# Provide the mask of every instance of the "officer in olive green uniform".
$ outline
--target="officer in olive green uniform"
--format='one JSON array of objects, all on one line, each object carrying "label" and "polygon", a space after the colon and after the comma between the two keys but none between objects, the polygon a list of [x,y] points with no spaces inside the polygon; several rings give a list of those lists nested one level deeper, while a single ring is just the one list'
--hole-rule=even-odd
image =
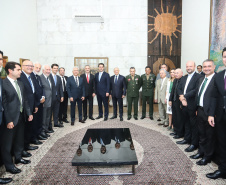
[{"label": "officer in olive green uniform", "polygon": [[136,68],[132,67],[130,69],[130,75],[126,76],[127,94],[127,99],[128,103],[127,108],[127,113],[128,117],[127,120],[130,120],[132,116],[131,117],[132,103],[134,103],[134,119],[137,120],[138,118],[138,106],[139,94],[139,90],[141,86],[141,80],[140,76],[135,74],[135,69]]},{"label": "officer in olive green uniform", "polygon": [[0,51],[0,78],[4,78],[2,79],[6,78],[7,74],[6,73],[5,68],[3,68],[3,53],[4,52]]},{"label": "officer in olive green uniform", "polygon": [[144,73],[141,77],[142,95],[142,117],[139,119],[144,119],[146,116],[146,102],[148,98],[149,100],[149,115],[151,120],[153,120],[153,99],[155,84],[156,77],[155,75],[151,73],[151,69],[150,66],[147,66],[145,69],[145,75]]}]

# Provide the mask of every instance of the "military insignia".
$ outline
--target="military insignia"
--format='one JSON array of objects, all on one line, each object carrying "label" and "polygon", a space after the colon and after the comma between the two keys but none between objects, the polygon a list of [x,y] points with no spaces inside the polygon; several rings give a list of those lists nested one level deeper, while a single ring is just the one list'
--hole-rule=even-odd
[{"label": "military insignia", "polygon": [[129,77],[128,81],[132,80],[130,79]]}]

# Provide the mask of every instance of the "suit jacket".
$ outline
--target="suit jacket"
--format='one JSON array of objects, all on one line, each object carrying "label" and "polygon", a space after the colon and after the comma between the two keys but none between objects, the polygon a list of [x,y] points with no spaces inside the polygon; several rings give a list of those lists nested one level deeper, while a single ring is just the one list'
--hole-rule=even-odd
[{"label": "suit jacket", "polygon": [[127,93],[127,97],[139,97],[139,90],[141,86],[141,79],[139,75],[135,74],[134,79],[133,81],[131,75],[127,75],[126,77]]},{"label": "suit jacket", "polygon": [[35,74],[32,72],[31,75],[32,78],[36,80],[34,80],[36,84],[36,86],[39,88],[36,88],[36,95],[37,95],[39,100],[41,100],[42,96],[45,96],[45,92],[43,88],[42,82],[40,76]]},{"label": "suit jacket", "polygon": [[141,75],[141,80],[142,92],[142,96],[153,96],[154,92],[155,84],[156,77],[155,75],[151,73],[149,76],[149,77],[147,80],[146,74]]},{"label": "suit jacket", "polygon": [[226,90],[224,88],[224,78],[225,70],[224,70],[220,72],[216,74],[215,73],[214,86],[212,90],[212,95],[211,104],[208,116],[215,116],[216,114],[216,120],[219,121],[221,120],[223,115],[226,114],[224,111],[224,106],[226,109],[226,99],[225,101],[226,95]]},{"label": "suit jacket", "polygon": [[178,87],[177,91],[178,95],[183,95],[186,99],[188,105],[188,109],[195,109],[196,111],[197,103],[195,101],[196,91],[196,87],[197,89],[198,83],[200,81],[198,81],[201,76],[201,75],[195,72],[192,77],[188,85],[186,90],[186,94],[184,95],[184,89],[185,87],[186,81],[188,77],[188,75],[182,77],[178,86]]},{"label": "suit jacket", "polygon": [[2,102],[2,82],[3,84],[1,77],[0,79],[0,94],[1,92],[0,97],[0,126],[2,122],[3,105]]},{"label": "suit jacket", "polygon": [[85,97],[85,88],[83,80],[83,78],[79,77],[78,76],[79,82],[79,86],[77,87],[75,80],[73,75],[69,77],[67,81],[67,85],[66,85],[68,96],[69,98],[73,97],[74,101],[76,99],[82,99],[80,98]]},{"label": "suit jacket", "polygon": [[160,103],[160,99],[163,104],[167,104],[165,102],[166,97],[166,93],[167,85],[169,79],[167,78],[166,77],[163,83],[162,90],[161,87],[161,78],[158,80],[157,81],[155,91],[155,99],[159,100],[158,101],[158,103]]},{"label": "suit jacket", "polygon": [[[209,115],[209,111],[211,106],[210,104],[212,97],[212,90],[214,86],[214,81],[215,75],[214,75],[209,83],[209,84],[204,94],[203,101],[203,108],[206,115]],[[196,92],[196,97],[195,102],[198,103],[198,95],[200,87],[201,86],[203,81],[205,77],[205,76],[202,75],[202,76],[199,80]]]},{"label": "suit jacket", "polygon": [[[18,122],[20,114],[20,106],[21,104],[17,93],[15,89],[7,77],[3,82],[2,91],[3,105],[4,111],[4,115],[5,123],[7,124],[11,122],[13,122],[14,126],[16,126]],[[20,88],[22,99],[22,104],[24,112],[27,116],[32,115],[32,113],[29,106],[27,98],[27,94],[26,96],[25,91],[24,84],[20,81],[18,81],[18,84]]]},{"label": "suit jacket", "polygon": [[45,94],[45,101],[43,105],[45,107],[51,107],[52,101],[52,87],[50,87],[49,83],[43,74],[39,76],[41,77],[40,78],[42,83],[42,87]]},{"label": "suit jacket", "polygon": [[90,73],[89,83],[87,83],[87,81],[86,74],[83,74],[79,77],[83,78],[83,80],[85,87],[85,96],[92,96],[92,95],[95,91],[95,82],[94,78],[95,79],[94,75]]},{"label": "suit jacket", "polygon": [[112,96],[113,97],[118,98],[122,98],[122,95],[124,95],[125,97],[126,93],[126,86],[125,77],[121,75],[118,76],[117,82],[115,85],[114,78],[115,80],[115,75],[113,75],[110,79],[110,93]]},{"label": "suit jacket", "polygon": [[61,78],[57,75],[56,74],[57,80],[56,86],[53,78],[53,75],[51,74],[50,73],[49,78],[52,84],[52,102],[56,100],[56,98],[59,102],[61,99],[61,97],[64,97],[63,93],[62,84]]},{"label": "suit jacket", "polygon": [[169,101],[172,101],[173,103],[174,99],[174,93],[176,93],[176,100],[179,100],[179,96],[177,90],[175,92],[176,85],[178,80],[178,82],[177,89],[180,82],[181,78],[179,79],[175,79],[173,82],[173,84],[169,99]]},{"label": "suit jacket", "polygon": [[32,111],[34,111],[34,108],[39,106],[40,102],[40,100],[37,94],[37,88],[38,90],[37,83],[35,81],[34,76],[30,76],[34,87],[35,93],[33,93],[32,88],[29,81],[27,77],[24,73],[23,71],[20,78],[18,78],[18,81],[21,81],[24,85],[25,94],[26,94],[29,104],[31,112]]},{"label": "suit jacket", "polygon": [[104,72],[103,71],[101,78],[99,82],[99,73],[96,73],[95,76],[95,94],[99,95],[100,96],[105,97],[106,95],[106,93],[110,93],[110,77],[108,73]]}]

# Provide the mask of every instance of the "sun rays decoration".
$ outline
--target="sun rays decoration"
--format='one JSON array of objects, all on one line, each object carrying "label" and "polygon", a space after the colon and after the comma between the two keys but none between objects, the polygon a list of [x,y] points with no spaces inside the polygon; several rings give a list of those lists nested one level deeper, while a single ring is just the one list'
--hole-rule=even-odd
[{"label": "sun rays decoration", "polygon": [[163,13],[159,13],[156,8],[154,9],[157,14],[157,16],[156,17],[149,15],[147,16],[154,19],[154,24],[148,24],[148,26],[155,26],[149,30],[148,33],[152,31],[156,31],[157,32],[154,38],[149,42],[147,43],[151,44],[156,40],[160,33],[161,37],[161,50],[162,52],[163,36],[167,37],[166,38],[166,45],[169,37],[170,47],[170,54],[171,56],[173,46],[172,37],[173,34],[177,39],[178,37],[175,32],[177,32],[181,33],[181,31],[176,28],[180,25],[177,20],[182,17],[182,15],[176,16],[177,15],[173,15],[175,8],[175,6],[174,5],[171,13],[169,13],[169,8],[167,5],[167,9],[165,13],[164,11],[162,1],[162,0],[161,1],[161,12]]}]

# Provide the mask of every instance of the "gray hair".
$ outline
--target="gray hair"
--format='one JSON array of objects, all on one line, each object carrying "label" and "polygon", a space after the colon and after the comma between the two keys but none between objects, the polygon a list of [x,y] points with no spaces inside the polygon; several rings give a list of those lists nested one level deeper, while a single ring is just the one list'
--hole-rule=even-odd
[{"label": "gray hair", "polygon": [[164,71],[164,72],[167,76],[167,73],[165,69],[161,69],[160,68],[159,73],[162,71]]},{"label": "gray hair", "polygon": [[73,71],[76,67],[79,71],[79,67],[78,66],[74,66],[73,69]]},{"label": "gray hair", "polygon": [[213,65],[215,65],[213,60],[209,59],[205,59],[207,60],[204,60],[202,64],[206,62],[212,62]]},{"label": "gray hair", "polygon": [[42,70],[45,70],[46,67],[50,67],[51,69],[50,65],[46,64],[45,63],[42,67]]}]

